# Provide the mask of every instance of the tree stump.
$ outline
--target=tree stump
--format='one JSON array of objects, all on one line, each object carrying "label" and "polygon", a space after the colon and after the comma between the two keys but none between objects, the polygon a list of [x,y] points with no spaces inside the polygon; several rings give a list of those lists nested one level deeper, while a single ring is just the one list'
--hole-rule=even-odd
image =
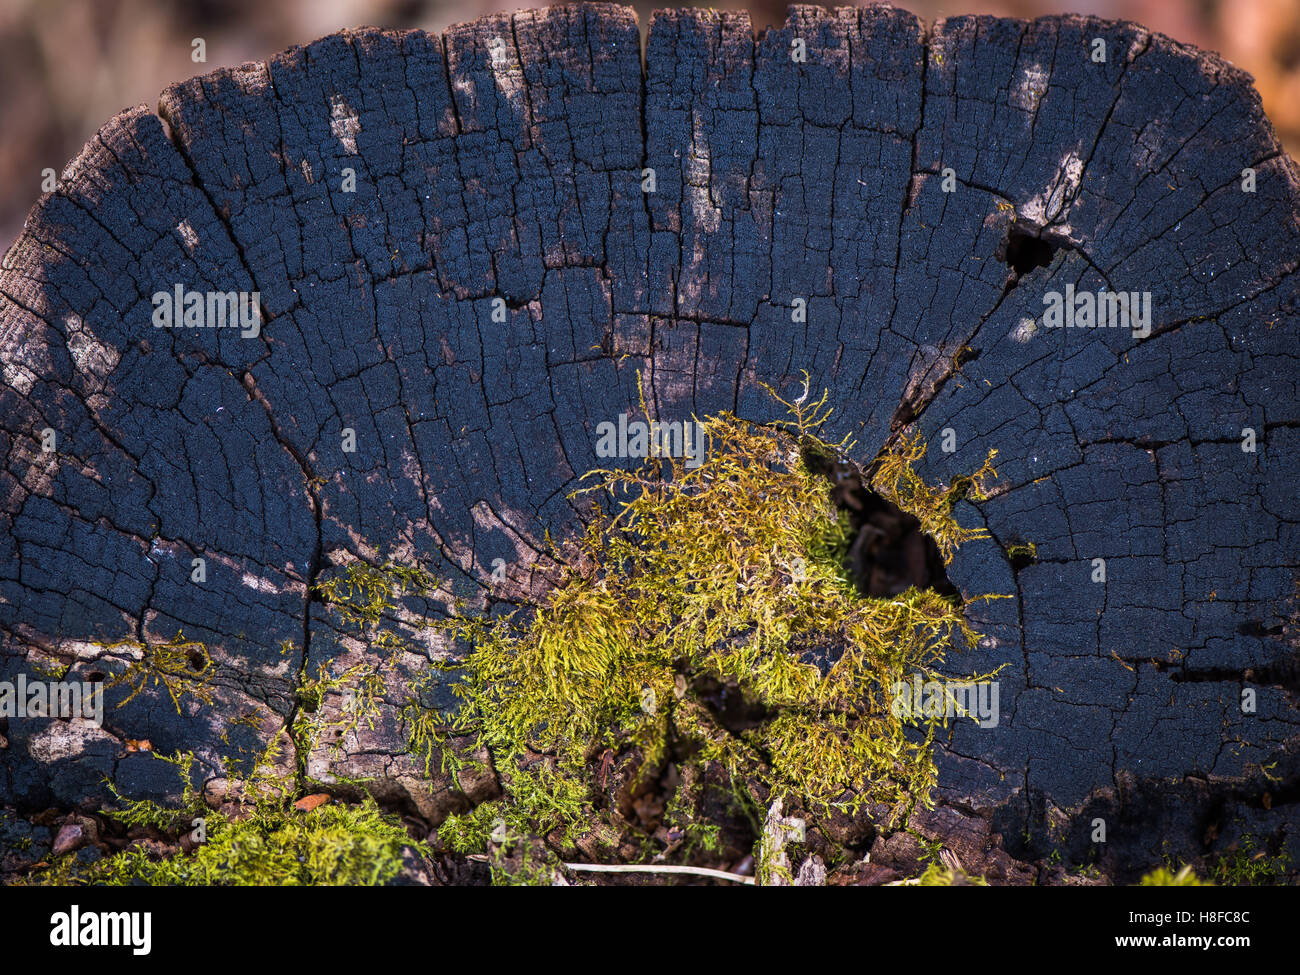
[{"label": "tree stump", "polygon": [[[942,748],[940,806],[925,821],[973,866],[1024,879],[1012,861],[1097,856],[1119,878],[1172,854],[1194,856],[1254,834],[1300,855],[1296,567],[1300,546],[1296,324],[1300,313],[1300,184],[1245,75],[1219,59],[1133,25],[1066,16],[1027,21],[959,16],[928,26],[902,9],[791,7],[785,26],[754,36],[746,14],[666,10],[652,19],[644,52],[629,8],[595,4],[493,16],[437,34],[357,29],[167,88],[155,113],[141,106],[111,119],[38,203],[0,270],[0,680],[71,666],[67,679],[96,680],[182,634],[211,655],[210,700],[171,701],[164,685],[112,689],[102,728],[50,719],[7,720],[0,804],[19,813],[94,805],[110,778],[127,795],[174,795],[176,776],[146,753],[193,750],[205,777],[279,739],[284,765],[323,782],[366,779],[374,794],[433,821],[469,799],[445,782],[431,788],[403,728],[404,681],[448,649],[413,629],[407,646],[389,651],[351,635],[316,590],[356,561],[420,563],[467,594],[514,600],[528,593],[545,534],[571,536],[585,516],[566,496],[597,458],[595,426],[637,407],[641,374],[654,415],[681,418],[727,409],[760,421],[774,416],[762,382],[789,392],[805,368],[837,407],[830,434],[852,434],[861,463],[907,429],[926,439],[928,481],[968,474],[995,448],[998,490],[957,513],[992,536],[962,548],[947,575],[959,592],[1014,597],[969,607],[986,640],[958,661],[965,672],[1003,666],[997,728],[959,724]],[[343,707],[337,692],[308,701],[316,677],[367,661],[390,679],[373,722],[298,756],[294,725]],[[256,293],[258,330],[156,325],[157,293]],[[1051,294],[1150,293],[1149,328],[1049,327]]]}]

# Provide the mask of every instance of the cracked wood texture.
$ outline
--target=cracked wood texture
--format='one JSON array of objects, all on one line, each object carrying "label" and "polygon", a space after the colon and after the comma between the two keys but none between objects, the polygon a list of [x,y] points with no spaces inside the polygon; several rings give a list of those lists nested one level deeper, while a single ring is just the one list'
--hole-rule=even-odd
[{"label": "cracked wood texture", "polygon": [[[306,774],[328,782],[348,778],[435,821],[462,798],[408,752],[399,711],[409,676],[448,649],[416,631],[403,651],[367,646],[310,591],[354,560],[420,562],[467,594],[487,591],[495,558],[510,568],[497,597],[524,594],[544,533],[566,538],[585,516],[565,496],[597,459],[595,425],[636,407],[641,370],[653,412],[668,419],[729,409],[759,421],[774,416],[761,381],[789,391],[802,368],[833,394],[833,435],[852,434],[862,462],[911,424],[933,445],[951,427],[959,449],[925,458],[930,481],[969,473],[995,447],[1000,478],[995,496],[957,512],[992,535],[960,551],[948,574],[962,594],[1012,594],[969,609],[988,639],[951,663],[962,674],[1003,665],[998,728],[959,724],[941,751],[941,816],[963,815],[1020,858],[1088,846],[1093,816],[1149,863],[1171,848],[1197,851],[1230,829],[1278,832],[1300,853],[1295,593],[1300,530],[1296,324],[1300,309],[1300,186],[1246,76],[1218,59],[1132,25],[1070,17],[1023,21],[959,16],[928,26],[901,9],[791,7],[785,26],[754,36],[746,14],[671,10],[653,17],[644,50],[630,9],[591,4],[492,17],[435,34],[360,29],[169,87],[154,114],[142,106],[111,119],[36,206],[0,271],[0,636],[4,679],[62,662],[77,676],[119,672],[133,654],[114,641],[203,640],[214,658],[214,704],[174,706],[159,687],[116,709],[127,688],[112,690],[102,730],[52,720],[9,721],[0,804],[25,811],[103,798],[106,775],[130,795],[167,793],[175,780],[126,739],[149,739],[155,751],[195,750],[205,774],[280,737],[290,768],[298,686],[323,665],[378,664],[389,681],[378,718],[303,756]],[[1152,291],[1152,333],[1040,328],[1046,290]],[[263,331],[152,328],[150,295],[175,287],[261,293]],[[1016,272],[1007,255],[1012,230],[1050,241],[1047,263]],[[1006,549],[1030,541],[1037,560],[1015,566]],[[1257,712],[1242,713],[1242,687],[1256,688]],[[194,557],[206,558],[206,583],[189,581]],[[807,63],[791,62],[791,39],[805,40]],[[1257,171],[1257,192],[1241,192],[1244,168]],[[1243,427],[1257,431],[1257,451],[1241,450]],[[1107,61],[1091,61],[1092,39],[1106,40]],[[493,298],[506,299],[506,322],[492,322]],[[43,429],[56,430],[57,451],[41,451]],[[356,452],[340,449],[343,428],[356,431]]]}]

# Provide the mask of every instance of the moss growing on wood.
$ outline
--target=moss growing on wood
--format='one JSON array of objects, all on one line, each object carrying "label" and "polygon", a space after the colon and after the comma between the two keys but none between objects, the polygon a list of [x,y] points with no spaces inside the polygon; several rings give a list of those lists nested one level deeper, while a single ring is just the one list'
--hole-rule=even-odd
[{"label": "moss growing on wood", "polygon": [[[917,803],[929,806],[936,775],[930,746],[951,718],[892,707],[896,684],[935,680],[947,654],[977,640],[956,599],[916,587],[891,597],[863,596],[844,568],[853,533],[813,458],[839,460],[849,445],[822,440],[826,397],[809,404],[806,388],[782,423],[761,427],[725,413],[699,420],[710,446],[700,466],[655,456],[638,470],[600,470],[578,493],[597,497],[597,512],[583,538],[552,550],[551,587],[538,604],[507,616],[467,615],[459,599],[446,620],[402,623],[438,627],[468,650],[425,676],[450,671],[458,707],[446,713],[410,701],[402,712],[413,754],[454,774],[490,755],[503,795],[443,822],[439,839],[453,852],[489,854],[498,882],[545,882],[559,875],[561,854],[600,859],[721,857],[739,833],[759,838],[765,809],[785,805],[810,820],[869,808],[885,825],[902,825]],[[188,784],[180,809],[124,800],[121,822],[177,836],[204,818],[207,839],[191,852],[160,861],[138,847],[86,868],[62,863],[49,875],[69,882],[230,883],[367,883],[392,879],[410,840],[371,803],[296,811],[288,806],[293,787],[274,778],[266,759],[240,788],[250,801],[237,815],[211,811]],[[958,546],[985,534],[959,525],[951,513],[958,499],[987,493],[992,455],[973,473],[946,485],[928,485],[914,470],[926,451],[918,437],[905,437],[877,457],[865,475],[874,491],[917,519],[948,562]],[[436,581],[416,567],[354,563],[317,591],[376,647],[403,646],[391,626],[396,597],[434,594]],[[346,731],[373,720],[385,685],[374,668],[360,664],[336,676],[324,668],[300,686],[293,733],[303,756],[330,730]],[[179,636],[167,645],[139,646],[144,659],[128,671],[135,695],[149,679],[165,684],[179,708],[180,693],[206,687],[207,651]],[[340,721],[326,724],[320,706],[326,694],[344,689],[352,700]]]},{"label": "moss growing on wood", "polygon": [[32,880],[39,884],[123,884],[228,886],[367,885],[387,883],[399,873],[406,851],[426,852],[424,845],[411,840],[404,827],[369,800],[356,805],[324,804],[303,812],[293,807],[284,783],[273,768],[274,754],[268,753],[249,779],[237,782],[234,789],[245,800],[232,810],[210,808],[193,784],[192,756],[156,757],[175,764],[185,786],[180,806],[170,807],[146,800],[119,799],[122,807],[105,815],[128,827],[143,827],[178,841],[184,836],[190,851],[160,858],[141,844],[87,865],[70,853]]},{"label": "moss growing on wood", "polygon": [[1166,866],[1158,868],[1144,875],[1139,881],[1138,886],[1213,886],[1213,883],[1201,879],[1196,875],[1191,866],[1185,865],[1176,870]]},{"label": "moss growing on wood", "polygon": [[1220,855],[1209,871],[1209,876],[1218,884],[1228,886],[1263,886],[1283,883],[1289,867],[1289,858],[1284,854],[1271,854],[1266,844],[1261,844],[1248,832],[1227,851]]},{"label": "moss growing on wood", "polygon": [[978,877],[967,874],[958,866],[936,862],[930,864],[924,872],[915,878],[901,883],[902,886],[988,886],[987,881],[982,877]]},{"label": "moss growing on wood", "polygon": [[[785,800],[816,815],[882,806],[893,823],[904,819],[917,802],[929,806],[936,776],[930,745],[948,717],[900,715],[891,706],[894,685],[917,674],[928,682],[948,652],[977,639],[954,599],[913,588],[893,598],[861,597],[842,566],[850,539],[846,520],[833,507],[829,484],[804,463],[809,450],[838,458],[847,446],[817,436],[828,414],[825,399],[808,404],[807,388],[782,426],[757,426],[726,413],[700,420],[710,445],[704,463],[691,469],[675,458],[651,458],[639,471],[597,470],[581,493],[598,493],[608,502],[579,543],[561,555],[558,582],[532,613],[504,617],[456,616],[439,625],[472,648],[454,667],[459,708],[449,714],[411,714],[417,744],[431,756],[451,732],[471,735],[492,754],[505,790],[502,798],[444,823],[441,835],[455,850],[500,850],[502,836],[546,837],[559,850],[572,850],[581,836],[612,817],[653,829],[663,821],[653,808],[653,793],[666,791],[679,807],[683,768],[718,769],[742,792]],[[918,519],[948,561],[958,546],[984,533],[958,525],[951,512],[959,497],[984,494],[994,473],[988,459],[976,472],[949,485],[927,485],[914,470],[925,446],[915,437],[878,456],[869,473],[872,488]]]},{"label": "moss growing on wood", "polygon": [[1037,551],[1036,544],[1032,542],[1014,542],[1006,547],[1006,554],[1013,567],[1020,569],[1037,561]]},{"label": "moss growing on wood", "polygon": [[178,714],[182,713],[182,701],[189,696],[203,704],[212,704],[214,699],[210,684],[214,664],[204,643],[185,639],[183,632],[178,631],[173,639],[164,643],[154,643],[126,640],[104,645],[104,649],[110,651],[126,649],[140,654],[140,659],[129,664],[125,670],[107,683],[109,687],[128,685],[132,690],[117,706],[122,707],[134,699],[148,687],[164,686]]},{"label": "moss growing on wood", "polygon": [[377,567],[363,562],[351,562],[341,574],[315,585],[315,591],[336,610],[342,622],[366,627],[371,644],[379,647],[397,649],[403,646],[401,638],[391,629],[378,625],[395,606],[394,595],[411,594],[427,595],[433,592],[436,581],[421,569],[389,561]]},{"label": "moss growing on wood", "polygon": [[[334,753],[339,752],[350,736],[356,733],[363,723],[372,730],[380,714],[380,702],[386,689],[385,679],[374,667],[364,663],[356,664],[337,674],[333,673],[330,664],[318,665],[316,676],[304,679],[296,691],[297,708],[292,726],[292,734],[298,753],[300,764],[305,764],[307,756],[318,746],[324,744]],[[343,701],[337,719],[329,720],[323,707],[326,696],[333,693],[341,694]]]}]

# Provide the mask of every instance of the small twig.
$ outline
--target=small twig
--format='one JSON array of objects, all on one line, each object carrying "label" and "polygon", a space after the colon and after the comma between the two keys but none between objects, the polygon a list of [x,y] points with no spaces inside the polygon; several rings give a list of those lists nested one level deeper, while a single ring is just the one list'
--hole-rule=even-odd
[{"label": "small twig", "polygon": [[564,863],[565,868],[573,871],[622,873],[641,872],[646,873],[685,874],[720,879],[743,884],[755,885],[755,878],[710,868],[699,868],[687,866],[667,865],[640,865],[632,864],[626,865],[604,864]]}]

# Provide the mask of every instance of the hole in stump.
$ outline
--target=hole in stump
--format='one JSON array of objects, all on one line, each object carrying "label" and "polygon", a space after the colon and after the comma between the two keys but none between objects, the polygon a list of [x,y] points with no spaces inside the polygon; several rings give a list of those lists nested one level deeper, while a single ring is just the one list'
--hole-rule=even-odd
[{"label": "hole in stump", "polygon": [[848,464],[812,451],[804,451],[804,459],[809,469],[828,477],[832,483],[832,497],[838,509],[848,515],[853,540],[847,554],[845,567],[862,595],[883,597],[896,596],[914,585],[917,589],[934,591],[946,596],[960,598],[957,589],[948,581],[942,557],[934,540],[924,533],[917,519],[865,485],[861,474]]},{"label": "hole in stump", "polygon": [[1017,541],[1007,547],[1006,554],[1013,570],[1017,572],[1037,562],[1037,556],[1035,548],[1029,544]]},{"label": "hole in stump", "polygon": [[1059,247],[1052,242],[1018,227],[1013,226],[1009,231],[1005,246],[1004,262],[1015,272],[1017,277],[1021,277],[1036,268],[1049,266]]}]

